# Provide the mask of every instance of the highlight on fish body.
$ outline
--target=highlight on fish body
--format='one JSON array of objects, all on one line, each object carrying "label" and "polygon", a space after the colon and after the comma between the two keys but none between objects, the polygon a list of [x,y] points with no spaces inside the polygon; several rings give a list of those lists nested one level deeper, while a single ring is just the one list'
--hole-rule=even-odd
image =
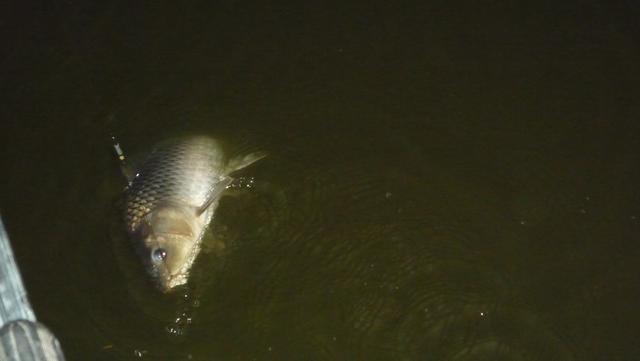
[{"label": "highlight on fish body", "polygon": [[159,290],[166,293],[188,281],[190,269],[201,249],[202,238],[215,213],[220,198],[233,181],[231,173],[246,167],[263,158],[266,154],[259,152],[227,159],[219,142],[212,138],[204,136],[193,136],[159,144],[149,155],[139,168],[124,173],[133,174],[124,195],[125,203],[124,219],[128,234],[149,275]]}]

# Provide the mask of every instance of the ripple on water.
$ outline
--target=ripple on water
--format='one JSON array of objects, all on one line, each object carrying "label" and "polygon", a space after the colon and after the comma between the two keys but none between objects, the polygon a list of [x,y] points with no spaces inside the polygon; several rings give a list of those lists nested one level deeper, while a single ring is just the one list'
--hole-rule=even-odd
[{"label": "ripple on water", "polygon": [[[284,155],[272,154],[264,167],[272,173],[255,171],[255,188],[236,197],[222,199],[209,236],[224,244],[222,254],[204,252],[194,266],[192,284],[200,292],[190,300],[200,302],[200,307],[193,307],[186,301],[161,299],[140,282],[147,282],[139,268],[129,278],[129,294],[146,318],[146,327],[156,324],[167,339],[176,338],[166,349],[180,349],[176,344],[187,344],[194,359],[209,357],[217,349],[250,358],[271,357],[268,348],[283,357],[304,355],[311,359],[458,359],[546,359],[571,360],[572,353],[552,324],[526,298],[517,270],[519,261],[517,232],[510,231],[494,202],[486,202],[490,196],[439,174],[431,176],[408,174],[403,168],[367,159],[294,164]],[[142,344],[135,344],[120,340],[131,349],[151,349]]]},{"label": "ripple on water", "polygon": [[[219,314],[206,322],[227,322],[251,337],[248,345],[239,341],[247,353],[259,355],[267,344],[284,355],[312,355],[311,359],[343,359],[363,357],[370,359],[475,359],[480,358],[573,360],[570,349],[555,329],[527,299],[518,282],[519,275],[511,272],[519,260],[509,260],[496,255],[512,249],[519,241],[506,225],[503,230],[490,228],[504,221],[494,203],[484,201],[485,195],[443,181],[446,177],[420,178],[407,175],[390,167],[381,172],[374,164],[363,161],[356,165],[301,167],[294,171],[296,178],[284,177],[253,195],[252,200],[234,210],[250,217],[257,217],[266,227],[256,224],[246,227],[239,246],[230,255],[217,292],[224,290],[226,301],[207,296],[205,302],[216,305]],[[237,218],[230,206],[229,219]],[[485,222],[489,220],[495,222],[488,230]],[[243,304],[240,312],[233,303]],[[243,227],[239,222],[229,228]]]}]

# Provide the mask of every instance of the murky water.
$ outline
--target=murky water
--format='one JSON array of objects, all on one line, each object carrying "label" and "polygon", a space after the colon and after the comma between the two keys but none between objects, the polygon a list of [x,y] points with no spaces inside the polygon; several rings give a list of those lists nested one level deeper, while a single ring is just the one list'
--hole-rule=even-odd
[{"label": "murky water", "polygon": [[[3,6],[0,27],[5,50],[2,64],[2,181],[0,205],[37,316],[58,335],[69,360],[634,360],[640,352],[638,336],[640,195],[639,57],[633,8],[613,8],[597,3],[523,6],[470,3],[422,2],[401,5],[341,2],[306,5],[302,3],[258,4],[231,1],[190,6],[86,5],[76,3]],[[184,133],[205,133],[220,138],[231,152],[262,149],[270,156],[241,174],[255,179],[255,187],[222,201],[207,238],[209,246],[196,262],[189,290],[165,297],[152,290],[132,253],[118,219],[118,198],[123,186],[109,143],[109,133],[116,132],[129,155],[142,154],[158,140]]]}]

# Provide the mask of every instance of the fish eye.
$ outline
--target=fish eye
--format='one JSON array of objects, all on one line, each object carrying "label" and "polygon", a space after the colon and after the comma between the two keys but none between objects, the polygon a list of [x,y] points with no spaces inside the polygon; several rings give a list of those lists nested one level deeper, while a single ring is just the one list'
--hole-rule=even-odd
[{"label": "fish eye", "polygon": [[152,251],[152,258],[154,262],[160,262],[165,260],[167,256],[167,253],[165,249],[161,248],[156,248],[156,249]]}]

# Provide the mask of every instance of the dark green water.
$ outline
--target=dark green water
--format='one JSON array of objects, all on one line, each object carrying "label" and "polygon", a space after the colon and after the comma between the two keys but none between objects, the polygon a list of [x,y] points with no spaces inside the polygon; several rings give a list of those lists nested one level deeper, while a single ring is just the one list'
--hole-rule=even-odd
[{"label": "dark green water", "polygon": [[[366,360],[635,360],[640,352],[639,333],[640,132],[638,10],[630,2],[620,8],[597,1],[505,6],[494,2],[416,2],[393,5],[384,2],[260,3],[227,1],[175,6],[129,4],[91,5],[67,1],[59,4],[14,2],[0,6],[0,36],[4,44],[0,62],[1,209],[37,316],[59,336],[68,360]],[[190,131],[214,135],[236,149],[263,149],[271,155],[243,174],[255,177],[258,187],[240,196],[223,200],[207,238],[225,243],[225,251],[203,253],[194,268],[191,300],[157,294],[146,284],[118,227],[117,199],[123,186],[107,140],[115,130],[129,154],[140,154],[161,139]],[[181,335],[169,333],[178,315]]]}]

